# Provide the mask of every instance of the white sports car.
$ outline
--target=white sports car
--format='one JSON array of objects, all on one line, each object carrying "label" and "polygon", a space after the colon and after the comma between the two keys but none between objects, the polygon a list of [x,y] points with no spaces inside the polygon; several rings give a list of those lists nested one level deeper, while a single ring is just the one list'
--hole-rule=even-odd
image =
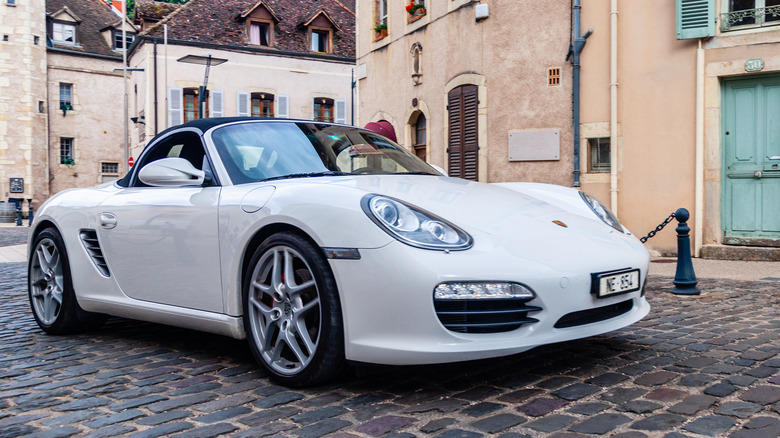
[{"label": "white sports car", "polygon": [[46,333],[61,334],[97,327],[109,314],[247,339],[256,358],[278,382],[296,387],[333,379],[348,362],[386,364],[430,364],[501,356],[521,352],[540,345],[586,337],[618,329],[638,321],[650,311],[643,290],[649,262],[648,251],[596,199],[574,189],[534,183],[482,184],[447,176],[379,134],[359,128],[308,121],[234,118],[198,120],[168,129],[149,144],[124,179],[92,188],[67,190],[52,197],[40,209],[33,224],[29,248],[29,297],[36,322]]}]

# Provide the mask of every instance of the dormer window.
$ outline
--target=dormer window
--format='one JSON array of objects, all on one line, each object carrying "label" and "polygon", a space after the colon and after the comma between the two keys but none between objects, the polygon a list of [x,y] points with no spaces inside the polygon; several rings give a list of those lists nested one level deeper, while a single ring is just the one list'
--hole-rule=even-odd
[{"label": "dormer window", "polygon": [[269,47],[271,46],[271,32],[273,24],[271,22],[257,21],[251,21],[250,23],[249,30],[250,44]]},{"label": "dormer window", "polygon": [[274,41],[275,25],[280,21],[278,17],[270,7],[265,2],[265,0],[260,0],[248,9],[241,13],[238,20],[245,20],[245,31],[250,45],[265,47],[274,47]]},{"label": "dormer window", "polygon": [[133,43],[135,35],[131,33],[126,33],[126,38],[123,42],[122,34],[121,30],[114,30],[113,46],[113,50],[118,51],[122,51],[125,47],[129,47]]},{"label": "dormer window", "polygon": [[61,44],[65,44],[76,45],[76,29],[75,25],[53,22],[52,25],[52,38],[53,42]]},{"label": "dormer window", "polygon": [[314,28],[311,32],[311,50],[315,52],[326,53],[330,53],[330,31],[324,30],[314,30]]},{"label": "dormer window", "polygon": [[307,30],[307,38],[309,43],[310,51],[318,53],[333,53],[333,33],[339,30],[338,26],[323,9],[319,9],[311,15],[306,21],[300,25]]}]

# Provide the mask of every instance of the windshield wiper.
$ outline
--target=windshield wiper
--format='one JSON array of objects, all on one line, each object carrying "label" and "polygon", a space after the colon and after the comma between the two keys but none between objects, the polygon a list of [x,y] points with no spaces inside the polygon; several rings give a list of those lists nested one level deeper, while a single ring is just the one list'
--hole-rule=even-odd
[{"label": "windshield wiper", "polygon": [[335,176],[348,175],[347,173],[336,171],[325,171],[323,172],[319,172],[301,173],[282,175],[266,178],[260,181],[267,181],[284,179],[299,178],[313,177],[328,176]]},{"label": "windshield wiper", "polygon": [[404,175],[420,175],[439,176],[444,176],[437,173],[433,173],[421,171],[414,171],[410,172],[399,172],[395,174]]}]

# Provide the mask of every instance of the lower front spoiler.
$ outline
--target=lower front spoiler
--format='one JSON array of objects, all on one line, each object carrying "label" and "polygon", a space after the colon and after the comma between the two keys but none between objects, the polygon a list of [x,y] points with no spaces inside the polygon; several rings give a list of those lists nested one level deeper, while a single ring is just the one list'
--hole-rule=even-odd
[{"label": "lower front spoiler", "polygon": [[431,337],[421,336],[409,339],[389,334],[385,337],[363,338],[351,344],[348,360],[369,364],[398,365],[418,365],[456,362],[506,356],[523,352],[539,346],[595,336],[620,329],[639,321],[649,313],[650,307],[644,296],[627,299],[633,302],[630,310],[616,317],[593,323],[549,330],[534,330],[532,326],[519,329],[515,338],[509,333],[461,335],[460,342],[447,342]]}]

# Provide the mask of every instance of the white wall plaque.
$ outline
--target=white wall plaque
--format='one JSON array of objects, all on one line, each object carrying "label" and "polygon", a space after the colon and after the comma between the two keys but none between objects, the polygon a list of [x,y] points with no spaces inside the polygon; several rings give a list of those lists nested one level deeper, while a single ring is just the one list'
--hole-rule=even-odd
[{"label": "white wall plaque", "polygon": [[510,130],[508,136],[508,157],[509,161],[539,161],[560,160],[560,129],[527,129],[525,130]]}]

